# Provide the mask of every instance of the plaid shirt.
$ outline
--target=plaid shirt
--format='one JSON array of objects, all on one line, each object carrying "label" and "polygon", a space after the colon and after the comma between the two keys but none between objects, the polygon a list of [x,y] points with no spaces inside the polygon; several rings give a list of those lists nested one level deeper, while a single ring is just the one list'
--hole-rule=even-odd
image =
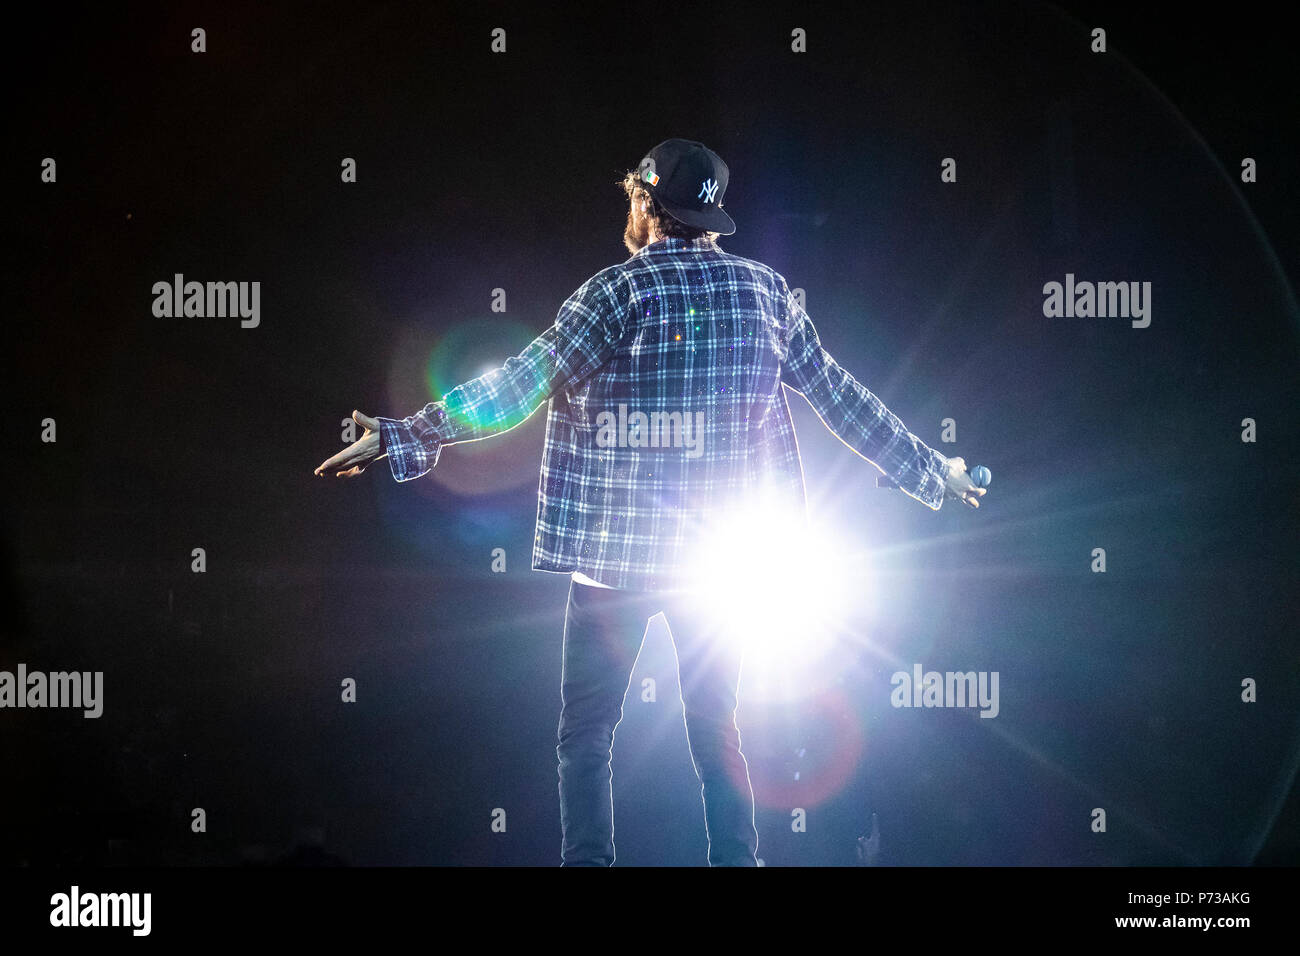
[{"label": "plaid shirt", "polygon": [[395,481],[418,479],[436,465],[443,445],[480,439],[516,426],[549,399],[532,568],[552,572],[580,572],[611,587],[652,591],[689,585],[693,558],[716,517],[757,491],[803,519],[805,504],[802,468],[783,384],[801,393],[832,432],[916,499],[937,511],[943,502],[947,459],[906,430],[902,422],[823,350],[813,324],[781,275],[762,263],[726,253],[708,239],[666,238],[647,245],[622,263],[603,269],[579,287],[560,308],[555,324],[500,368],[459,386],[404,420],[380,418],[382,443]]}]

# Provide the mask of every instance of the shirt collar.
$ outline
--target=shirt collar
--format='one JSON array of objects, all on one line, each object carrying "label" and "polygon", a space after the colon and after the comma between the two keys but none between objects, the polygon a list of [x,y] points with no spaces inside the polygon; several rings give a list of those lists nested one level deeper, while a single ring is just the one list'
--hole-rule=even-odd
[{"label": "shirt collar", "polygon": [[641,248],[635,255],[647,255],[686,250],[692,250],[719,249],[715,241],[706,235],[692,239],[668,236]]}]

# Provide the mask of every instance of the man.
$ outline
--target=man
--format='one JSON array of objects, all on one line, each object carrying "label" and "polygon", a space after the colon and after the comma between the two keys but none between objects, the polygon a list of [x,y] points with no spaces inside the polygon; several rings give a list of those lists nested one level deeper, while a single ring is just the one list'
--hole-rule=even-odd
[{"label": "man", "polygon": [[[673,138],[657,145],[623,181],[630,203],[624,239],[631,258],[597,272],[565,301],[553,326],[500,368],[459,386],[405,420],[352,416],[367,430],[360,440],[316,468],[317,475],[356,476],[374,459],[387,455],[394,480],[411,481],[435,467],[443,446],[497,434],[522,422],[545,400],[549,405],[532,567],[572,575],[564,631],[559,741],[562,865],[612,865],[614,861],[610,759],[614,733],[649,616],[664,612],[676,647],[688,742],[701,785],[710,865],[757,866],[753,795],[734,717],[744,643],[724,639],[709,606],[709,570],[701,561],[730,514],[754,523],[804,512],[803,477],[784,387],[801,392],[832,431],[910,495],[937,511],[947,496],[977,508],[985,489],[974,487],[961,458],[948,459],[925,445],[823,349],[810,319],[782,276],[763,264],[721,251],[716,237],[735,233],[735,224],[721,206],[730,175],[726,164],[702,143]],[[780,565],[781,553],[751,556]]]}]

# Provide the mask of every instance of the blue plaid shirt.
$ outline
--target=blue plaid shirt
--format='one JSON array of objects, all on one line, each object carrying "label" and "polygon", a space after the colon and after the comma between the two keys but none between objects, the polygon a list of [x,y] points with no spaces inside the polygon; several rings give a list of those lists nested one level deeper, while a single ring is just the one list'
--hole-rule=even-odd
[{"label": "blue plaid shirt", "polygon": [[693,558],[717,516],[756,492],[804,517],[804,478],[783,385],[802,394],[832,432],[916,499],[937,511],[943,502],[947,459],[910,433],[879,399],[837,364],[822,346],[812,322],[782,276],[764,264],[724,252],[712,240],[669,237],[647,245],[622,263],[603,269],[580,286],[561,307],[554,324],[502,367],[456,387],[415,414],[401,420],[380,418],[382,443],[395,481],[418,479],[436,465],[443,446],[497,434],[521,423],[545,401],[549,401],[532,568],[555,572],[579,572],[610,587],[655,590],[689,586]]}]

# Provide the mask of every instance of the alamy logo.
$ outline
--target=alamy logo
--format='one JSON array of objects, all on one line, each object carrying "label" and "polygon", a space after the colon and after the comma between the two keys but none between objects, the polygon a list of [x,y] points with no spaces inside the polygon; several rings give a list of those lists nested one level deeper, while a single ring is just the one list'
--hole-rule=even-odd
[{"label": "alamy logo", "polygon": [[185,281],[183,275],[178,273],[170,283],[164,280],[156,282],[151,289],[154,295],[153,314],[157,318],[189,317],[210,318],[241,317],[241,327],[254,328],[260,324],[260,281],[212,282]]},{"label": "alamy logo", "polygon": [[650,412],[634,411],[629,414],[626,404],[619,404],[617,414],[608,410],[600,412],[596,417],[597,432],[595,438],[598,447],[655,448],[685,448],[687,459],[696,459],[703,455],[704,411],[695,412],[693,421],[689,412]]},{"label": "alamy logo", "polygon": [[69,893],[56,893],[51,898],[50,924],[54,927],[130,927],[134,936],[148,936],[151,931],[151,893],[82,893],[78,885],[72,885]]},{"label": "alamy logo", "polygon": [[706,179],[702,184],[701,192],[697,194],[697,198],[704,198],[705,202],[712,202],[718,188],[718,183],[711,179]]},{"label": "alamy logo", "polygon": [[103,672],[52,672],[48,674],[38,671],[29,672],[25,664],[19,663],[15,672],[0,670],[0,708],[64,708],[83,709],[85,718],[99,718],[103,711]]},{"label": "alamy logo", "polygon": [[1151,321],[1152,282],[1075,281],[1074,273],[1067,273],[1064,284],[1054,281],[1046,282],[1043,287],[1044,301],[1042,309],[1044,316],[1050,318],[1068,317],[1129,318],[1133,328],[1147,328]]},{"label": "alamy logo", "polygon": [[911,674],[905,671],[895,672],[890,679],[894,689],[891,693],[891,705],[896,708],[905,707],[981,707],[980,718],[995,718],[999,712],[999,672],[922,672],[922,664],[916,663]]}]

